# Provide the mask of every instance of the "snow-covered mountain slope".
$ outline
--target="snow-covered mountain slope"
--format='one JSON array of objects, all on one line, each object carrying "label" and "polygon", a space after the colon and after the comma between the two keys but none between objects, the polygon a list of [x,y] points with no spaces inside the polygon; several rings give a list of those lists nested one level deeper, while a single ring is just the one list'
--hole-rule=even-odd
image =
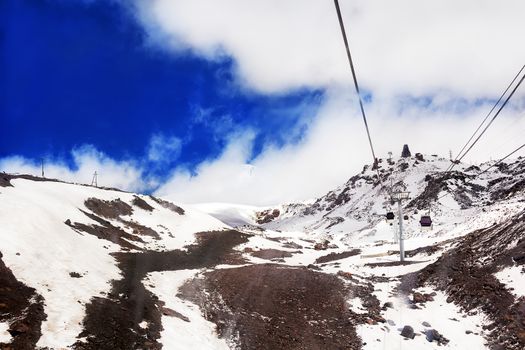
[{"label": "snow-covered mountain slope", "polygon": [[[520,200],[518,194],[523,192],[525,185],[525,162],[520,160],[507,164],[503,163],[478,176],[482,169],[487,168],[494,163],[488,163],[478,166],[458,163],[451,172],[444,172],[450,164],[449,160],[435,156],[424,156],[419,153],[417,157],[401,158],[394,160],[380,160],[378,167],[382,182],[377,182],[377,171],[366,165],[361,173],[352,177],[343,185],[329,192],[312,203],[306,204],[301,203],[284,205],[254,214],[265,228],[291,231],[295,230],[320,234],[343,234],[371,228],[384,220],[387,212],[392,212],[397,216],[397,205],[391,202],[391,190],[408,191],[410,198],[403,202],[404,214],[409,217],[404,223],[406,237],[421,235],[419,222],[421,215],[431,215],[433,222],[433,229],[430,234],[436,236],[450,231],[470,218],[477,217],[483,212],[494,210],[505,211],[498,206],[502,203],[509,206],[507,214],[516,213],[511,208],[515,202]],[[502,221],[505,217],[504,212],[495,215]]]},{"label": "snow-covered mountain slope", "polygon": [[194,210],[184,209],[156,198],[117,191],[50,181],[38,181],[17,178],[9,180],[12,186],[0,187],[0,250],[3,261],[17,279],[35,290],[35,294],[43,298],[43,312],[46,316],[41,326],[42,335],[38,340],[37,346],[53,348],[65,348],[76,342],[82,328],[81,324],[86,308],[93,296],[105,295],[111,291],[111,281],[119,279],[121,273],[111,253],[122,251],[155,251],[180,249],[196,241],[194,233],[227,229],[226,225],[210,216]]},{"label": "snow-covered mountain slope", "polygon": [[[21,176],[0,175],[0,348],[29,349],[186,349],[190,347],[202,349],[437,349],[521,349],[525,348],[524,296],[525,273],[525,160],[521,159],[494,167],[480,176],[476,175],[490,163],[477,166],[457,164],[452,172],[444,172],[450,162],[435,156],[420,156],[379,162],[380,184],[375,170],[368,167],[338,188],[311,202],[264,208],[225,204],[179,206],[155,197]],[[410,198],[403,202],[406,262],[399,263],[397,209],[389,200],[392,186],[410,192]],[[419,223],[420,215],[430,213],[434,226],[423,230]],[[385,213],[392,210],[397,218],[387,222]]]},{"label": "snow-covered mountain slope", "polygon": [[[368,324],[357,328],[364,339],[374,339],[363,348],[381,349],[386,345],[388,349],[403,348],[403,343],[398,344],[400,334],[391,328],[404,325],[398,323],[426,319],[428,324],[439,325],[439,331],[448,333],[450,347],[462,349],[468,346],[498,348],[503,342],[506,348],[520,349],[525,343],[523,328],[513,328],[513,339],[503,341],[493,332],[488,332],[484,327],[502,327],[502,307],[520,308],[525,276],[521,261],[491,266],[490,273],[499,278],[498,293],[513,295],[507,302],[489,310],[480,304],[473,308],[463,301],[449,298],[450,288],[434,278],[426,278],[400,294],[398,289],[405,276],[416,276],[431,264],[447,265],[442,255],[455,252],[462,243],[480,239],[489,229],[514,227],[512,238],[508,238],[505,245],[498,245],[496,239],[490,240],[479,250],[477,259],[469,261],[468,269],[472,269],[481,261],[491,260],[495,250],[509,262],[515,256],[525,255],[524,246],[517,243],[524,241],[525,229],[516,223],[522,220],[525,207],[525,160],[521,159],[497,166],[477,176],[495,162],[478,165],[457,164],[451,172],[445,172],[451,161],[439,157],[419,156],[379,162],[382,184],[377,181],[377,171],[368,167],[341,186],[316,200],[308,203],[287,204],[243,214],[259,225],[267,239],[252,239],[241,247],[252,253],[251,263],[260,263],[269,258],[287,265],[314,266],[324,272],[334,274],[343,271],[358,275],[374,283],[375,294],[381,303],[393,303],[394,310],[387,308],[382,316],[391,318],[388,326]],[[410,198],[403,202],[405,247],[408,259],[406,264],[397,264],[399,246],[398,242],[397,205],[390,202],[391,187],[410,192]],[[417,309],[410,300],[410,293],[438,293],[431,297],[432,303],[425,302],[425,310]],[[431,215],[433,222],[432,228],[422,228],[419,222],[421,215]],[[425,335],[417,348],[434,348]],[[456,283],[455,288],[469,289],[481,287]],[[396,220],[385,220],[388,211],[394,212]],[[456,319],[461,319],[466,328],[458,327]],[[465,333],[482,335],[477,339],[473,336],[465,337]],[[450,274],[447,269],[440,277],[446,279]],[[449,310],[436,315],[433,310]],[[431,332],[427,327],[422,327],[421,332]],[[478,298],[490,298],[486,293]],[[375,341],[374,337],[382,337],[381,341]]]},{"label": "snow-covered mountain slope", "polygon": [[189,206],[208,214],[214,217],[228,225],[234,227],[234,226],[251,225],[257,225],[256,220],[255,213],[265,209],[260,207],[227,203],[203,203],[201,204],[196,204]]}]

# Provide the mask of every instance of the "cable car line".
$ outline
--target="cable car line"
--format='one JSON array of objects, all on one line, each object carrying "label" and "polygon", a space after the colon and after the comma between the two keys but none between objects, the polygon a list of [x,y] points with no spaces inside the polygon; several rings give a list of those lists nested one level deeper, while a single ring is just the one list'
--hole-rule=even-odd
[{"label": "cable car line", "polygon": [[449,170],[446,171],[451,171],[457,162],[459,162],[463,159],[479,140],[499,115],[500,113],[507,104],[519,87],[524,80],[525,79],[525,75],[523,75],[517,84],[513,89],[509,95],[505,100],[493,117],[480,134],[463,154],[460,158],[453,162],[453,163]]},{"label": "cable car line", "polygon": [[[374,149],[369,128],[363,104],[359,87],[354,66],[345,29],[338,0],[334,0],[336,10],[341,31],[351,71],[355,89],[359,100],[360,109],[363,120],[366,130],[370,147],[372,153],[373,159],[373,166],[376,166],[378,160],[377,160]],[[382,184],[378,167],[376,167],[379,182]]]},{"label": "cable car line", "polygon": [[504,157],[499,160],[495,163],[484,170],[476,175],[477,176],[478,176],[485,173],[490,169],[498,165],[506,159],[523,148],[525,147],[525,143],[524,143],[516,149],[511,152]]},{"label": "cable car line", "polygon": [[505,90],[501,95],[497,101],[493,106],[481,123],[468,140],[463,147],[459,152],[456,157],[452,163],[446,171],[450,171],[455,165],[462,153],[475,136],[492,113],[501,101],[505,95],[525,68],[524,64],[514,77]]},{"label": "cable car line", "polygon": [[[500,159],[495,163],[490,166],[484,170],[473,176],[475,178],[485,173],[490,169],[498,165],[504,161],[506,159],[525,147],[525,143],[520,146],[502,158]],[[436,201],[452,193],[453,192],[446,192],[446,193],[438,197],[437,197]],[[469,180],[471,181],[466,181],[465,184],[471,183],[472,179]]]}]

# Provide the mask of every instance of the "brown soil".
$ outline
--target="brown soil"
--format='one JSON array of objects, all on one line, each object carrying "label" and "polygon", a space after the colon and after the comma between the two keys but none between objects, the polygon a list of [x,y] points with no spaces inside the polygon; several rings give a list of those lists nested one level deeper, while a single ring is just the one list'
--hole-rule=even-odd
[{"label": "brown soil", "polygon": [[10,179],[12,179],[6,174],[2,173],[1,175],[0,173],[0,187],[12,187],[14,186],[10,183]]},{"label": "brown soil", "polygon": [[387,262],[367,263],[365,265],[373,268],[376,267],[383,267],[402,266],[420,263],[424,262],[422,261],[409,261],[405,260],[404,262],[398,261]]},{"label": "brown soil", "polygon": [[484,229],[475,231],[464,237],[456,247],[445,253],[434,263],[420,271],[404,277],[401,288],[408,292],[412,288],[430,283],[436,285],[438,289],[445,291],[448,295],[447,302],[454,302],[467,312],[475,312],[478,307],[486,314],[492,322],[485,328],[489,330],[489,338],[491,349],[500,350],[521,350],[525,348],[525,298],[518,299],[492,274],[507,266],[525,264],[525,232],[525,211],[511,219],[499,225]]},{"label": "brown soil", "polygon": [[85,215],[99,223],[99,225],[90,225],[76,222],[72,223],[68,220],[65,223],[79,233],[82,234],[82,232],[96,236],[97,238],[109,241],[119,245],[124,248],[140,250],[142,249],[130,242],[137,242],[144,243],[144,241],[138,236],[129,233],[113,225],[108,221],[97,216],[81,210]]},{"label": "brown soil", "polygon": [[156,239],[160,239],[158,232],[149,227],[145,226],[142,225],[134,221],[130,221],[121,219],[118,220],[123,223],[124,223],[125,226],[132,229],[132,234],[134,235],[141,236],[143,235],[150,236]]},{"label": "brown soil", "polygon": [[180,295],[199,305],[208,319],[216,324],[219,335],[235,342],[235,349],[360,349],[362,344],[355,331],[354,314],[348,310],[346,299],[351,291],[338,277],[304,268],[297,268],[268,264],[262,264],[229,269],[221,269],[205,273],[203,279],[195,279],[185,284],[180,290]]},{"label": "brown soil", "polygon": [[340,253],[331,253],[327,255],[322,256],[317,259],[316,259],[315,263],[325,263],[333,261],[338,260],[357,255],[361,253],[361,249],[354,249],[352,250]]},{"label": "brown soil", "polygon": [[103,200],[96,198],[89,198],[83,203],[87,208],[97,215],[110,219],[115,219],[123,215],[132,215],[133,211],[132,207],[128,204],[118,199],[110,201]]},{"label": "brown soil", "polygon": [[275,249],[260,249],[262,250],[255,251],[251,254],[254,256],[259,258],[268,260],[277,259],[282,259],[288,257],[292,257],[295,252],[284,251]]},{"label": "brown soil", "polygon": [[34,289],[29,287],[17,280],[10,269],[6,267],[2,260],[2,255],[0,252],[0,322],[9,322],[9,332],[12,337],[11,343],[4,343],[0,342],[0,349],[5,350],[25,350],[34,349],[38,340],[41,335],[41,323],[48,317],[44,312],[44,300]]},{"label": "brown soil", "polygon": [[407,257],[411,257],[415,256],[419,254],[425,254],[429,256],[434,254],[442,250],[443,248],[438,245],[430,245],[432,246],[427,246],[421,247],[411,250],[405,251],[405,256]]},{"label": "brown soil", "polygon": [[150,212],[154,210],[154,207],[153,207],[146,202],[146,201],[139,197],[135,195],[133,197],[132,204],[142,209]]},{"label": "brown soil", "polygon": [[155,197],[150,195],[149,197],[157,203],[163,207],[168,209],[180,215],[184,215],[185,213],[184,209],[168,201]]},{"label": "brown soil", "polygon": [[[238,252],[231,250],[234,246],[247,242],[247,235],[234,231],[201,232],[196,235],[198,243],[188,247],[187,251],[178,250],[166,252],[116,253],[114,255],[122,272],[122,280],[113,281],[112,291],[107,298],[95,297],[86,306],[86,315],[83,321],[84,330],[78,337],[86,337],[86,342],[80,341],[74,344],[74,349],[112,350],[123,349],[161,349],[162,345],[157,342],[162,329],[161,320],[163,310],[163,304],[158,298],[145,288],[142,282],[147,273],[154,271],[170,271],[182,269],[193,269],[213,266],[225,263],[244,263],[243,259]],[[148,322],[147,328],[143,329],[138,325],[144,320]]]},{"label": "brown soil", "polygon": [[[89,198],[84,203],[87,208],[91,210],[94,214],[81,210],[86,216],[99,223],[98,225],[80,223],[76,222],[72,223],[69,219],[65,223],[80,233],[84,232],[117,244],[126,249],[133,249],[142,250],[132,242],[145,243],[141,236],[149,236],[159,240],[160,236],[157,231],[149,227],[140,224],[134,221],[122,219],[121,215],[130,215],[133,211],[131,206],[119,199],[108,201],[102,200],[95,198]],[[119,221],[127,228],[131,229],[131,234],[102,218],[102,217]],[[145,208],[150,205],[135,195],[134,204]]]}]

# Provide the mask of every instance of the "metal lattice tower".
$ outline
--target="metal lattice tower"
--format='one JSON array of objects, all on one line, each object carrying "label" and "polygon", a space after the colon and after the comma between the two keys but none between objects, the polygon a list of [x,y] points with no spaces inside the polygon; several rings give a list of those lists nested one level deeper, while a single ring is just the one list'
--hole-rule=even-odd
[{"label": "metal lattice tower", "polygon": [[97,179],[98,175],[96,170],[93,175],[92,182],[91,181],[91,186],[99,187],[98,186]]}]

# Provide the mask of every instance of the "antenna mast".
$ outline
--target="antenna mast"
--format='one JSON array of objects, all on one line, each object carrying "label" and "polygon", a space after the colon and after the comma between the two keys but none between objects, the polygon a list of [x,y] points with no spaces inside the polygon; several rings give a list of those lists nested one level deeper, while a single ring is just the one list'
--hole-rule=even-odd
[{"label": "antenna mast", "polygon": [[99,187],[98,186],[97,179],[98,175],[96,170],[93,175],[92,182],[91,181],[91,186]]}]

